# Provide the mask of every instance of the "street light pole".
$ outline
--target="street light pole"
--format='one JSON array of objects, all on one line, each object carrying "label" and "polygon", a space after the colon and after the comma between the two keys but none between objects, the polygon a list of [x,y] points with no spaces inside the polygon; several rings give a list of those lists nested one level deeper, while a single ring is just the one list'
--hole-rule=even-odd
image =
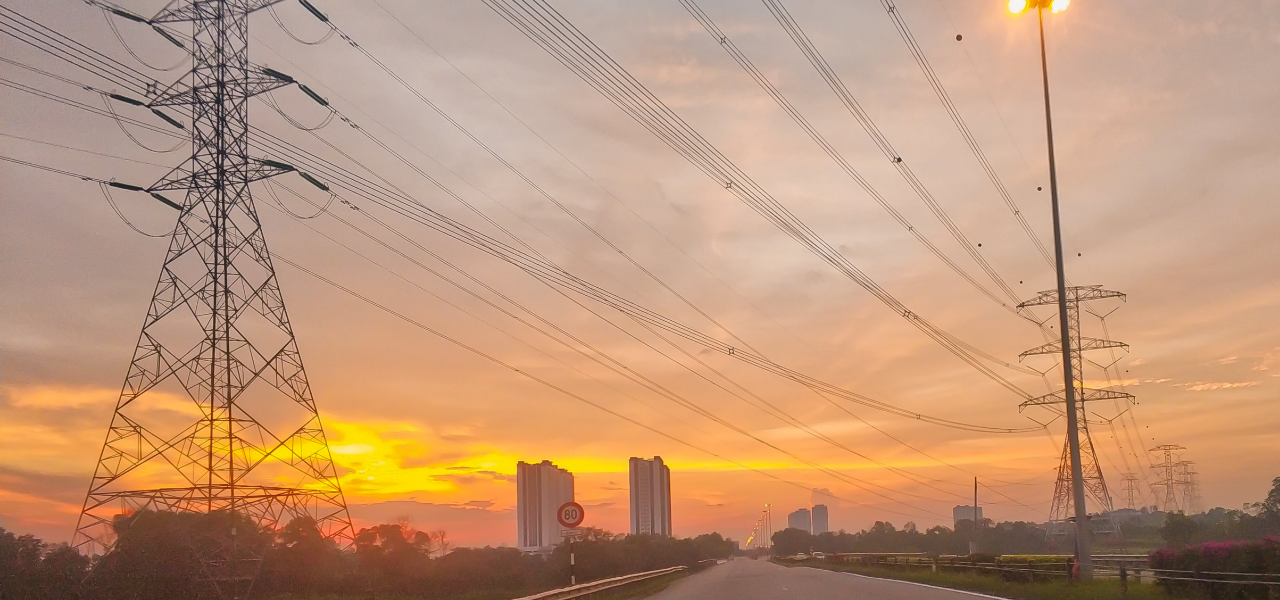
[{"label": "street light pole", "polygon": [[1078,401],[1075,384],[1073,358],[1070,343],[1064,262],[1051,114],[1049,85],[1044,30],[1043,11],[1047,2],[1041,0],[1036,3],[1038,22],[1045,109],[1054,240],[1059,316],[1059,327],[1063,360],[1064,388],[1067,412],[1067,433],[1071,464],[1077,564],[1081,581],[1091,580],[1093,571],[1090,543],[1090,530],[1085,499],[1078,424]]}]

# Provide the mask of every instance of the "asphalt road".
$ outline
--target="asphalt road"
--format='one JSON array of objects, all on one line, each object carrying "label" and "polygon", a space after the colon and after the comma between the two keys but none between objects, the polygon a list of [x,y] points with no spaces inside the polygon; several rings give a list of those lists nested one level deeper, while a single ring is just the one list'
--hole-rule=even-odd
[{"label": "asphalt road", "polygon": [[927,587],[910,583],[866,577],[814,568],[787,568],[766,560],[739,559],[709,568],[703,572],[679,580],[660,593],[647,597],[651,600],[858,600],[973,600],[992,597],[979,594]]}]

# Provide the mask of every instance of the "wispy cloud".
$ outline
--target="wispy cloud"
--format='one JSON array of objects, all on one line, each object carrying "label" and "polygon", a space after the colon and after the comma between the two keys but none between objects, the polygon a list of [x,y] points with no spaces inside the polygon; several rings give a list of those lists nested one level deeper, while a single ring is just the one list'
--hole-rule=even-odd
[{"label": "wispy cloud", "polygon": [[1189,391],[1196,392],[1221,390],[1225,389],[1246,388],[1259,385],[1259,381],[1249,381],[1245,382],[1203,382],[1174,384],[1175,386],[1184,387]]}]

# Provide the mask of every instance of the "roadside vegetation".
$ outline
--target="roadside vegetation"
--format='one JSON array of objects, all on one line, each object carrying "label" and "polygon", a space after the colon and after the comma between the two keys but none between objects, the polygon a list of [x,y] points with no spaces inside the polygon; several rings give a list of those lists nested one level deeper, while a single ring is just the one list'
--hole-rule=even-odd
[{"label": "roadside vegetation", "polygon": [[1062,581],[1021,583],[1005,581],[995,576],[915,570],[908,571],[877,567],[812,560],[804,561],[776,561],[786,566],[800,568],[817,568],[882,578],[913,582],[954,589],[977,592],[1010,599],[1029,600],[1151,600],[1193,596],[1171,596],[1161,587],[1148,583],[1139,584],[1130,579],[1126,593],[1117,579],[1096,579],[1088,584],[1072,584]]},{"label": "roadside vegetation", "polygon": [[[787,529],[772,535],[774,561],[790,567],[812,567],[955,588],[1009,598],[1044,600],[1176,597],[1266,599],[1280,596],[1280,581],[1280,478],[1275,478],[1265,499],[1236,510],[1219,508],[1189,516],[1179,513],[1140,513],[1162,518],[1154,524],[1137,520],[1121,528],[1129,536],[1154,539],[1159,547],[1147,553],[1141,583],[1131,572],[1125,587],[1114,577],[1100,577],[1087,584],[1067,582],[1063,565],[1069,557],[1072,539],[1049,542],[1041,525],[1030,523],[989,524],[975,533],[972,521],[960,521],[955,529],[937,526],[921,532],[910,522],[900,530],[886,522],[877,522],[872,528],[854,533],[842,531],[814,536],[803,530]],[[961,564],[987,565],[988,572],[965,572],[946,567],[954,558]],[[979,554],[969,554],[969,544],[977,534]],[[841,553],[860,554],[850,562],[831,555]],[[1094,544],[1097,554],[1115,552],[1104,544]],[[1155,581],[1148,569],[1162,570],[1163,579]],[[1016,569],[1023,566],[1038,570],[1034,575]],[[943,567],[934,572],[933,563]]]},{"label": "roadside vegetation", "polygon": [[[569,585],[569,553],[566,544],[547,554],[529,554],[510,547],[460,548],[448,550],[443,533],[419,532],[398,524],[381,525],[360,531],[352,548],[340,549],[320,535],[313,522],[299,518],[276,533],[257,528],[242,517],[235,517],[239,543],[266,550],[252,595],[258,598],[320,599],[393,598],[432,600],[503,600]],[[31,535],[17,536],[0,528],[0,598],[7,600],[169,600],[202,596],[196,550],[212,540],[211,531],[229,529],[231,516],[143,512],[116,519],[116,549],[95,563],[64,544],[48,545]],[[695,566],[702,560],[729,557],[736,545],[715,533],[684,539],[645,535],[617,536],[599,529],[587,529],[585,539],[575,543],[577,580],[583,582],[676,566]],[[634,586],[655,591],[677,577],[666,577]],[[624,598],[630,589],[600,594],[600,598]]]},{"label": "roadside vegetation", "polygon": [[[1026,522],[995,522],[984,518],[976,534],[973,520],[959,520],[953,529],[941,525],[921,530],[912,521],[899,528],[886,521],[878,521],[870,528],[857,532],[838,531],[813,535],[803,530],[789,528],[774,533],[771,539],[774,554],[780,556],[814,552],[833,553],[922,553],[933,556],[970,554],[969,544],[976,539],[978,553],[995,555],[1060,555],[1073,553],[1074,539],[1069,537],[1055,541],[1048,540],[1042,524]],[[1098,539],[1093,543],[1095,554],[1145,554],[1160,548],[1177,549],[1208,543],[1257,540],[1280,535],[1280,476],[1272,480],[1272,488],[1262,501],[1247,504],[1241,509],[1216,508],[1199,514],[1166,513],[1149,510],[1120,523],[1125,541]]]}]

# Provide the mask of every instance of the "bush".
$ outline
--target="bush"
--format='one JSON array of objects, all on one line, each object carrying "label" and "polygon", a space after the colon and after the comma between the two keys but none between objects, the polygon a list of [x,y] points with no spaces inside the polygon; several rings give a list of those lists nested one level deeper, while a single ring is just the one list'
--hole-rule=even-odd
[{"label": "bush", "polygon": [[[1225,542],[1208,542],[1178,550],[1169,548],[1159,549],[1150,554],[1149,563],[1152,568],[1187,572],[1169,574],[1173,576],[1199,578],[1200,574],[1207,573],[1204,577],[1219,579],[1224,578],[1210,573],[1242,573],[1280,575],[1280,538],[1270,537],[1260,540]],[[1246,598],[1268,598],[1268,589],[1265,585],[1212,584],[1166,579],[1161,579],[1159,583],[1171,591],[1178,590],[1207,589],[1211,591],[1230,591]]]}]

